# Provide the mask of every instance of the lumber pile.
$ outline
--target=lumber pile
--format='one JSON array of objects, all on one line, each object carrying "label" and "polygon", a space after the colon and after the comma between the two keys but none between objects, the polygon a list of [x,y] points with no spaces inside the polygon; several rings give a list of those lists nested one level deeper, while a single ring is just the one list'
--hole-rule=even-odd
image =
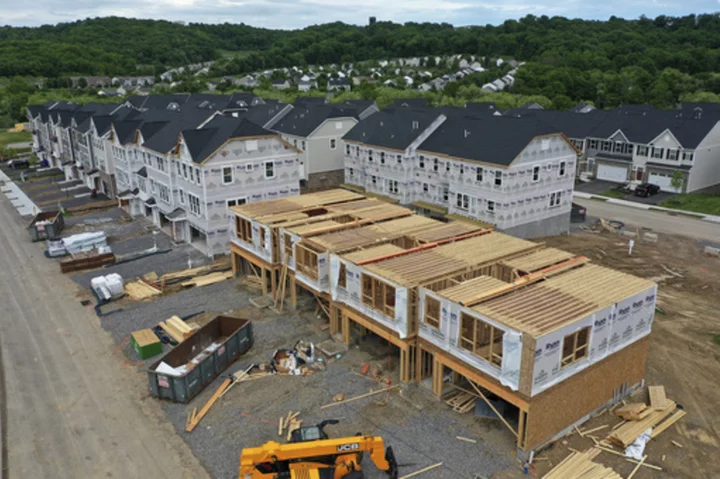
[{"label": "lumber pile", "polygon": [[668,404],[668,400],[666,394],[664,386],[648,386],[648,390],[650,402],[650,407],[656,410],[661,410],[665,408]]},{"label": "lumber pile", "polygon": [[597,449],[590,449],[583,452],[574,452],[568,456],[559,464],[546,474],[542,479],[622,479],[622,477],[610,468],[592,461],[601,451]]},{"label": "lumber pile", "polygon": [[181,282],[181,286],[185,288],[190,287],[200,287],[218,283],[224,281],[233,277],[233,271],[228,271],[226,272],[218,272],[199,277],[189,280]]},{"label": "lumber pile", "polygon": [[477,399],[475,395],[469,393],[458,389],[454,389],[443,397],[444,402],[450,406],[455,412],[466,413],[472,411],[475,407]]},{"label": "lumber pile", "polygon": [[99,254],[92,252],[73,254],[71,259],[62,260],[60,263],[61,272],[66,273],[85,270],[98,268],[115,262],[115,255],[112,253]]},{"label": "lumber pile", "polygon": [[195,330],[187,324],[180,318],[178,316],[174,316],[165,321],[161,321],[158,325],[172,338],[179,343],[181,343],[195,332]]},{"label": "lumber pile", "polygon": [[[635,420],[629,420],[610,433],[607,439],[611,442],[624,448],[630,445],[644,432],[649,428],[653,428],[654,433],[656,427],[660,426],[663,421],[674,412],[677,406],[674,401],[668,401],[668,405],[662,410],[655,410],[648,408],[651,411],[641,419]],[[683,417],[685,411],[681,411],[683,414],[678,417],[674,415],[675,418],[673,423]],[[672,423],[663,427],[663,431],[672,425]]]},{"label": "lumber pile", "polygon": [[627,421],[638,421],[644,419],[654,411],[654,409],[650,408],[644,403],[631,403],[616,409],[615,414],[619,417],[623,418]]},{"label": "lumber pile", "polygon": [[125,284],[125,290],[128,295],[133,299],[138,300],[142,300],[146,299],[162,294],[162,291],[141,279],[137,280],[138,281],[130,282]]}]

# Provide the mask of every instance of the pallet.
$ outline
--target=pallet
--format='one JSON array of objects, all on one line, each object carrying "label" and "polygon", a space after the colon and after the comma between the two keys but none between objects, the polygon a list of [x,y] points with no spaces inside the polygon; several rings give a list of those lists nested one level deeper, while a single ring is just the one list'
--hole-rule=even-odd
[{"label": "pallet", "polygon": [[457,390],[453,390],[443,397],[444,402],[450,406],[454,411],[462,413],[467,413],[474,410],[477,400],[476,396],[467,392]]}]

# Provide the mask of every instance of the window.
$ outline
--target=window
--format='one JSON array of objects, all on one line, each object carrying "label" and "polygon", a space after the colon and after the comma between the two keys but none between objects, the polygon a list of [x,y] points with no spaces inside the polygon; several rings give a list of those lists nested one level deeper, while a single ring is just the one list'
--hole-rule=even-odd
[{"label": "window", "polygon": [[678,159],[678,151],[675,149],[668,149],[666,155],[666,159],[674,161]]},{"label": "window", "polygon": [[652,150],[652,157],[658,159],[662,159],[664,150],[663,148],[659,148],[653,147]]},{"label": "window", "polygon": [[144,178],[138,178],[138,185],[140,190],[144,192],[146,192],[146,183]]},{"label": "window", "polygon": [[566,161],[565,163],[564,161],[560,163],[559,174],[561,177],[565,176],[566,170]]},{"label": "window", "polygon": [[469,197],[467,194],[457,193],[456,196],[456,204],[457,208],[468,210],[469,208]]},{"label": "window", "polygon": [[201,172],[199,168],[195,168],[196,180],[196,181],[198,185],[201,184]]},{"label": "window", "polygon": [[560,205],[562,201],[562,191],[558,191],[556,192],[552,192],[550,196],[550,205],[549,205],[551,208],[560,206]]},{"label": "window", "polygon": [[436,173],[438,171],[439,167],[439,161],[436,157],[433,161],[433,169]]},{"label": "window", "polygon": [[385,164],[385,152],[381,152],[380,155],[380,160],[381,164]]},{"label": "window", "polygon": [[178,161],[176,161],[176,165],[177,173],[178,176],[181,176],[182,172],[181,167],[181,163]]},{"label": "window", "polygon": [[349,176],[352,177],[354,176],[354,170],[353,168],[349,168],[348,171]]},{"label": "window", "polygon": [[589,141],[589,149],[594,149],[594,150],[598,149],[598,140],[592,139],[590,140]]},{"label": "window", "polygon": [[349,155],[351,150],[351,149],[350,145],[346,145],[346,154]]},{"label": "window", "polygon": [[423,168],[423,170],[425,166],[424,165],[425,157],[422,155],[420,155],[419,158],[419,168]]},{"label": "window", "polygon": [[331,140],[330,138],[330,148],[331,150],[335,150],[336,148],[336,139],[332,138]]},{"label": "window", "polygon": [[156,194],[156,184],[154,180],[152,179],[150,179],[151,192],[154,194],[155,192]]},{"label": "window", "polygon": [[184,164],[182,165],[182,169],[183,175],[182,175],[187,181],[188,175],[187,169],[188,169],[186,164]]},{"label": "window", "polygon": [[638,146],[636,151],[638,156],[648,157],[648,147],[644,146]]},{"label": "window", "polygon": [[434,328],[439,329],[440,325],[440,301],[434,298],[425,295],[425,308],[424,323]]},{"label": "window", "polygon": [[294,139],[293,142],[293,146],[297,148],[297,139]]},{"label": "window", "polygon": [[223,167],[222,171],[223,179],[223,184],[229,184],[233,183],[233,171],[232,167]]},{"label": "window", "polygon": [[495,202],[490,200],[488,200],[487,203],[487,211],[490,213],[494,213],[495,211]]},{"label": "window", "polygon": [[168,187],[162,184],[158,184],[158,192],[160,199],[166,203],[169,203],[170,201],[169,195],[169,191]]},{"label": "window", "polygon": [[494,182],[495,186],[502,186],[502,172],[500,171],[496,171],[495,174],[495,180]]},{"label": "window", "polygon": [[196,196],[188,193],[187,195],[191,213],[196,214],[194,215],[200,216],[202,215],[202,211],[200,201],[200,199]]},{"label": "window", "polygon": [[236,224],[236,232],[237,238],[247,243],[252,243],[252,225],[250,221],[237,216],[235,217]]},{"label": "window", "polygon": [[504,331],[465,313],[461,313],[460,318],[460,329],[459,342],[458,346],[491,363],[499,367],[502,365],[503,343],[503,337]]},{"label": "window", "polygon": [[244,198],[237,198],[239,199],[235,199],[227,200],[227,206],[228,208],[236,206],[238,206],[246,204],[246,199]]},{"label": "window", "polygon": [[533,166],[533,174],[532,181],[535,182],[539,181],[540,169],[540,167],[539,166],[535,166],[534,168]]},{"label": "window", "polygon": [[275,177],[274,162],[272,161],[266,161],[265,164],[265,178],[270,179]]},{"label": "window", "polygon": [[483,169],[482,167],[478,167],[476,171],[476,181],[478,182],[482,182],[483,180]]},{"label": "window", "polygon": [[374,174],[372,177],[372,184],[375,185],[377,184],[377,178]]},{"label": "window", "polygon": [[157,169],[163,172],[165,172],[165,164],[164,159],[160,157],[156,157]]},{"label": "window", "polygon": [[193,167],[190,167],[189,170],[189,178],[191,182],[195,182],[194,173],[195,171]]},{"label": "window", "polygon": [[602,151],[605,151],[610,152],[612,149],[612,142],[608,141],[602,141],[600,147]]},{"label": "window", "polygon": [[179,190],[179,200],[181,204],[185,204],[185,193],[183,190]]},{"label": "window", "polygon": [[371,162],[373,161],[373,152],[372,150],[368,150],[368,161]]},{"label": "window", "polygon": [[347,274],[345,262],[344,264],[341,261],[339,269],[338,286],[344,289],[347,289]]},{"label": "window", "polygon": [[429,191],[429,187],[428,183],[423,183],[422,186],[423,192],[427,193]]},{"label": "window", "polygon": [[461,164],[460,167],[460,175],[464,175],[464,165]]},{"label": "window", "polygon": [[449,189],[446,185],[442,190],[443,198],[443,200],[446,204],[449,200]]},{"label": "window", "polygon": [[370,276],[366,274],[362,274],[362,302],[366,305],[386,316],[392,319],[395,317],[395,288],[385,282]]},{"label": "window", "polygon": [[248,172],[252,172],[253,170],[253,164],[246,164],[245,167],[245,171]]},{"label": "window", "polygon": [[305,151],[306,147],[306,142],[303,140],[301,143],[301,150],[304,151]]},{"label": "window", "polygon": [[399,191],[398,186],[398,182],[395,180],[389,180],[389,192],[391,193],[398,194]]},{"label": "window", "polygon": [[590,331],[590,327],[586,327],[565,337],[563,341],[562,360],[561,367],[566,367],[578,361],[583,358],[588,356],[588,342]]},{"label": "window", "polygon": [[682,160],[691,161],[693,160],[693,156],[694,154],[695,153],[686,151],[682,153]]},{"label": "window", "polygon": [[307,246],[301,243],[295,243],[296,263],[296,270],[309,277],[315,280],[318,280],[318,257],[317,252],[314,251]]},{"label": "window", "polygon": [[355,149],[356,156],[360,157],[359,156],[360,154],[360,150],[359,146],[356,146]]},{"label": "window", "polygon": [[402,155],[397,155],[397,163],[400,164],[402,163]]}]

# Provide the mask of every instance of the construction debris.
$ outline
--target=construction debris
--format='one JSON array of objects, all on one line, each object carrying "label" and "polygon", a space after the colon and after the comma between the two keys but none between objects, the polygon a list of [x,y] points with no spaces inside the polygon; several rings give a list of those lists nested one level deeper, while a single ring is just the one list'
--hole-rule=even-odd
[{"label": "construction debris", "polygon": [[308,375],[312,374],[317,370],[325,370],[325,360],[316,356],[315,351],[315,345],[307,342],[298,341],[292,349],[281,349],[274,352],[270,366],[272,370],[280,374],[298,375]]},{"label": "construction debris", "polygon": [[591,461],[601,452],[597,449],[590,449],[583,452],[574,452],[565,458],[561,463],[556,466],[543,477],[545,479],[578,479],[582,478],[603,479],[622,479],[622,477],[613,470],[600,464]]},{"label": "construction debris", "polygon": [[[674,401],[668,400],[668,404],[664,409],[656,411],[650,408],[646,408],[652,412],[637,420],[630,420],[611,432],[607,439],[611,442],[625,448],[634,442],[642,434],[648,429],[660,426],[660,432],[665,430],[684,416],[684,411],[679,411],[683,414],[674,414],[668,425],[660,424],[675,411],[677,406]],[[657,438],[657,434],[650,435]],[[635,405],[629,405],[626,407]]]},{"label": "construction debris", "polygon": [[386,387],[376,391],[372,391],[368,393],[348,399],[324,405],[319,408],[324,409],[343,404],[351,402],[371,396],[390,391],[396,389],[400,387],[399,385],[392,386]]},{"label": "construction debris", "polygon": [[647,405],[643,403],[631,403],[616,409],[615,414],[620,417],[628,421],[638,421],[646,417],[653,412],[653,409],[647,407]]},{"label": "construction debris", "polygon": [[199,423],[218,399],[222,396],[224,392],[231,384],[231,379],[226,379],[215,392],[198,414],[194,408],[189,418],[185,430],[190,433]]},{"label": "construction debris", "polygon": [[650,402],[650,406],[655,410],[661,410],[667,407],[668,400],[666,394],[664,386],[649,386],[648,390]]},{"label": "construction debris", "polygon": [[133,299],[137,300],[141,300],[145,299],[162,294],[162,291],[153,286],[142,279],[125,284],[125,290],[129,296]]},{"label": "construction debris", "polygon": [[459,436],[456,436],[456,440],[457,438],[458,440],[475,444],[478,442],[476,440]]},{"label": "construction debris", "polygon": [[234,276],[232,271],[228,271],[226,272],[221,272],[213,273],[190,280],[182,282],[181,285],[184,287],[200,287],[215,284],[224,281],[233,277]]},{"label": "construction debris", "polygon": [[272,305],[273,304],[273,300],[268,296],[261,296],[257,298],[252,298],[248,301],[252,304],[259,309],[264,309]]},{"label": "construction debris", "polygon": [[406,475],[400,477],[400,479],[408,479],[424,473],[428,471],[432,470],[443,465],[443,464],[444,463],[440,462],[422,469]]},{"label": "construction debris", "polygon": [[182,319],[177,316],[174,316],[166,321],[161,321],[158,325],[173,339],[177,342],[181,343],[195,332],[195,330],[185,323]]},{"label": "construction debris", "polygon": [[443,397],[444,402],[450,406],[454,411],[462,413],[467,413],[473,410],[475,407],[477,400],[476,396],[467,392],[456,389],[455,388]]}]

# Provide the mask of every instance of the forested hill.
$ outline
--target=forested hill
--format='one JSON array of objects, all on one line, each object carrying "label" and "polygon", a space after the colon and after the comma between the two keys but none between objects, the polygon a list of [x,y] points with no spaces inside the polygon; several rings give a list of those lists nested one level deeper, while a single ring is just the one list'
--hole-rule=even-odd
[{"label": "forested hill", "polygon": [[126,19],[117,17],[99,18],[36,28],[0,27],[0,76],[26,75],[51,76],[74,74],[134,74],[136,65],[147,65],[158,69],[220,58],[220,50],[258,51],[263,54],[236,58],[227,70],[235,72],[293,65],[334,63],[370,59],[458,53],[511,57],[558,67],[568,67],[586,70],[618,71],[626,66],[639,66],[651,74],[669,67],[690,74],[720,71],[720,18],[716,15],[692,15],[680,18],[660,17],[653,19],[625,20],[612,18],[606,22],[527,16],[518,21],[511,20],[497,26],[455,28],[449,24],[409,23],[404,25],[380,22],[372,26],[358,26],[335,23],[315,26],[293,31],[261,29],[241,24],[185,25],[164,21]]}]

